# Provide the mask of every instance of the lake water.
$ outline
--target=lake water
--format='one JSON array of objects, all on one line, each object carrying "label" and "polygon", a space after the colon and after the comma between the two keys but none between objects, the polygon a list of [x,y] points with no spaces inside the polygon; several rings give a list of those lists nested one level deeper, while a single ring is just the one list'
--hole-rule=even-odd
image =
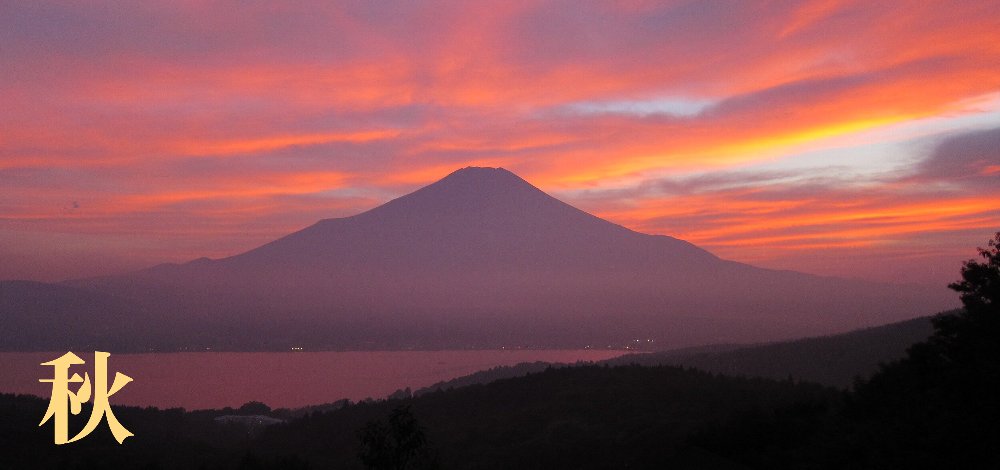
[{"label": "lake water", "polygon": [[[409,387],[414,390],[442,381],[498,366],[537,361],[570,363],[580,361],[597,361],[621,355],[621,351],[597,350],[475,350],[469,351],[302,352],[211,352],[187,353],[112,354],[108,363],[109,383],[117,371],[132,377],[133,381],[111,397],[111,404],[166,407],[182,407],[189,409],[236,407],[249,401],[262,401],[273,408],[294,407],[327,403],[346,398],[356,401],[369,397],[382,398],[398,389]],[[0,393],[29,393],[48,398],[52,385],[37,380],[52,378],[53,367],[39,365],[61,356],[65,352],[0,353]],[[88,363],[70,368],[70,374],[87,372],[93,377],[93,353],[75,353]]]}]

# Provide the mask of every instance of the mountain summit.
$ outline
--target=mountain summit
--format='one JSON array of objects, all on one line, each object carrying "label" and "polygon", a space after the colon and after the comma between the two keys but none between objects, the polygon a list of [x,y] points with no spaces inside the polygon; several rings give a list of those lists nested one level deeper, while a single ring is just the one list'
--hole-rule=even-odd
[{"label": "mountain summit", "polygon": [[309,263],[320,269],[341,270],[346,266],[361,270],[377,269],[389,273],[412,269],[425,275],[430,268],[453,268],[463,279],[472,271],[497,273],[502,270],[520,278],[539,271],[562,270],[561,276],[585,275],[593,269],[614,270],[624,262],[648,264],[654,262],[681,263],[692,267],[717,261],[714,256],[688,243],[668,237],[641,234],[581,211],[550,196],[509,171],[498,168],[466,168],[455,172],[437,182],[366,212],[351,217],[323,220],[310,227],[223,262],[266,270],[270,265],[290,262]]},{"label": "mountain summit", "polygon": [[421,189],[354,216],[322,220],[306,228],[239,255],[216,260],[201,259],[182,265],[163,265],[130,274],[68,283],[77,288],[130,306],[136,325],[147,327],[148,343],[170,348],[185,345],[235,349],[336,348],[441,348],[518,346],[541,347],[631,346],[637,340],[667,348],[718,342],[764,341],[836,332],[934,313],[950,305],[950,296],[924,290],[763,269],[721,259],[685,241],[666,236],[642,234],[594,216],[555,199],[507,170],[496,168],[465,168]]}]

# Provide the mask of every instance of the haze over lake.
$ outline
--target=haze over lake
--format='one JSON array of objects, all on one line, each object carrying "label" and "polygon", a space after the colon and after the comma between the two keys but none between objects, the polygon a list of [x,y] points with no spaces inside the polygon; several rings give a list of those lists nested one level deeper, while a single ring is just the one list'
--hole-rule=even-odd
[{"label": "haze over lake", "polygon": [[[621,355],[624,351],[610,350],[468,350],[462,351],[270,352],[227,352],[112,354],[109,360],[109,377],[117,370],[135,379],[111,398],[112,404],[195,409],[237,407],[249,401],[262,401],[273,408],[286,407],[291,408],[332,402],[345,398],[355,401],[369,397],[382,398],[398,389],[409,387],[414,390],[442,381],[498,366],[537,361],[570,363],[580,361],[597,361]],[[49,384],[38,383],[38,379],[51,378],[52,367],[39,365],[56,358],[65,352],[41,352],[19,353],[1,352],[0,357],[0,393],[29,393],[45,397],[50,395]],[[88,363],[71,369],[71,373],[93,373],[93,353],[75,352]]]}]

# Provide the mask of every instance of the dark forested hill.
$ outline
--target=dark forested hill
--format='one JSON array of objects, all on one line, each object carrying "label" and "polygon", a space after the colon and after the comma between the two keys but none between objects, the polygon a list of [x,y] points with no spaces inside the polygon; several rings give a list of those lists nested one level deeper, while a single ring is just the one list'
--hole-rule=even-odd
[{"label": "dark forested hill", "polygon": [[[876,372],[880,364],[903,358],[908,347],[927,338],[932,333],[931,316],[835,335],[758,345],[714,345],[648,353],[630,354],[600,362],[613,365],[669,365],[689,367],[734,376],[763,377],[781,380],[791,378],[841,388],[849,387],[857,377],[865,378]],[[536,362],[493,368],[435,384],[417,391],[418,395],[440,390],[493,382],[500,379],[517,377],[544,370],[549,367],[565,367],[573,364],[551,364]]]},{"label": "dark forested hill", "polygon": [[222,425],[211,420],[223,412],[184,413],[179,410],[116,408],[116,416],[136,433],[119,448],[103,426],[81,442],[53,448],[50,426],[37,428],[46,403],[39,399],[1,395],[0,404],[4,419],[0,423],[1,468],[79,468],[198,468],[279,468],[306,463],[312,468],[362,468],[357,456],[359,430],[370,421],[385,418],[395,406],[408,405],[425,430],[429,446],[438,456],[443,468],[663,468],[664,464],[684,468],[742,468],[730,461],[688,443],[689,437],[750,415],[782,413],[789,408],[801,419],[816,419],[838,403],[839,393],[816,385],[757,379],[729,378],[671,367],[586,367],[551,369],[525,377],[430,394],[410,400],[364,403],[325,413],[314,413],[268,429],[259,436],[250,436],[231,425]]},{"label": "dark forested hill", "polygon": [[[448,392],[432,393],[408,402],[416,416],[425,427],[430,445],[439,451],[443,468],[577,468],[667,468],[672,465],[692,469],[726,460],[686,445],[686,438],[696,432],[737,419],[746,414],[798,407],[806,414],[819,413],[840,397],[836,392],[814,385],[755,379],[734,379],[670,367],[619,367],[587,366],[548,370],[516,379],[498,381],[486,386],[472,386]],[[323,465],[336,463],[342,455],[357,449],[357,438],[348,431],[375,417],[385,416],[396,403],[387,402],[357,406],[295,423],[263,434],[259,446],[274,452],[296,449],[296,453],[315,455]]]},{"label": "dark forested hill", "polygon": [[792,378],[843,388],[851,386],[858,377],[866,378],[877,371],[880,364],[893,361],[905,356],[908,347],[928,338],[933,332],[930,316],[906,321],[834,335],[767,344],[699,351],[682,350],[645,354],[635,354],[609,360],[610,364],[679,365],[734,376],[768,377],[777,379]]}]

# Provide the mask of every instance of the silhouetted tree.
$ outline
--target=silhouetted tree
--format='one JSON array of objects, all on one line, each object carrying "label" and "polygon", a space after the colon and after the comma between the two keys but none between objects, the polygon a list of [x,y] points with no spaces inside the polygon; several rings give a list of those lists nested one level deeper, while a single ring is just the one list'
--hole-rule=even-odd
[{"label": "silhouetted tree", "polygon": [[1000,232],[996,232],[993,239],[988,241],[988,248],[979,248],[979,254],[986,262],[979,262],[974,259],[968,260],[962,268],[962,281],[950,284],[950,288],[960,293],[962,302],[967,312],[976,315],[981,314],[996,313],[996,309],[1000,306]]},{"label": "silhouetted tree", "polygon": [[961,269],[962,280],[948,286],[960,293],[964,309],[956,313],[942,315],[932,320],[936,331],[928,340],[910,347],[906,358],[884,367],[867,382],[858,385],[853,410],[854,416],[865,423],[862,432],[886,440],[879,452],[867,456],[869,465],[881,467],[907,467],[948,466],[956,468],[1000,468],[1000,455],[995,452],[996,443],[1000,441],[1000,311],[1000,231],[978,252],[985,261],[968,260]]},{"label": "silhouetted tree", "polygon": [[430,450],[422,427],[413,415],[408,406],[400,406],[391,411],[387,425],[381,420],[368,422],[358,433],[361,444],[358,455],[365,467],[374,470],[420,470],[438,468],[436,458]]},{"label": "silhouetted tree", "polygon": [[980,256],[986,261],[982,262],[972,259],[965,262],[961,272],[962,280],[948,286],[959,293],[964,309],[957,313],[944,315],[934,319],[935,333],[926,343],[915,345],[910,352],[911,357],[925,362],[929,365],[958,369],[957,365],[964,364],[972,368],[961,368],[960,371],[976,373],[996,372],[994,359],[1000,359],[1000,232],[997,232],[985,248],[978,248]]},{"label": "silhouetted tree", "polygon": [[266,415],[271,412],[271,408],[267,405],[261,402],[257,401],[251,401],[244,404],[238,409],[238,413],[242,415]]}]

